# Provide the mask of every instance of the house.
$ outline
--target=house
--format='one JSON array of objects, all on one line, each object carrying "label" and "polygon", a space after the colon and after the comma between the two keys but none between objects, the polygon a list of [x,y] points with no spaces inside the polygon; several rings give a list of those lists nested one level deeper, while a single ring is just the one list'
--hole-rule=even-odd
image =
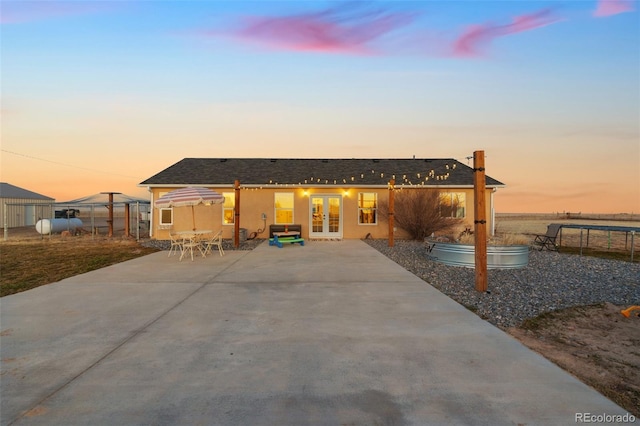
[{"label": "house", "polygon": [[53,216],[53,206],[55,199],[3,182],[0,185],[0,197],[2,226],[6,228],[11,228],[29,226],[34,226],[39,218],[49,218]]},{"label": "house", "polygon": [[[162,209],[154,208],[151,220],[152,236],[157,239],[168,239],[170,230],[191,230],[193,221],[198,229],[223,230],[223,238],[233,238],[234,222],[239,217],[239,226],[259,238],[267,237],[270,224],[301,224],[303,238],[359,239],[369,235],[374,238],[388,238],[388,224],[378,213],[379,202],[388,202],[390,181],[395,180],[394,190],[437,190],[449,208],[445,209],[449,216],[463,219],[466,226],[473,227],[474,196],[473,191],[473,168],[453,159],[315,159],[253,158],[186,158],[138,184],[150,190],[151,203],[169,191],[186,186],[205,186],[225,195],[224,205],[198,206],[194,209],[179,207]],[[493,193],[505,184],[486,176],[488,230],[494,227]],[[235,215],[235,194],[234,183],[239,180],[239,216]],[[398,228],[396,236],[402,239],[403,231]]]}]

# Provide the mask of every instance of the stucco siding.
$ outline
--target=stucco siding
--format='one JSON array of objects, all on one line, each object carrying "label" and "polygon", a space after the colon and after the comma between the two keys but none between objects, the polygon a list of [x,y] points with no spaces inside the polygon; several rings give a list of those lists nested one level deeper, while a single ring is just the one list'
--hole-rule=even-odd
[{"label": "stucco siding", "polygon": [[[387,238],[389,229],[387,220],[378,214],[376,224],[358,224],[358,195],[362,192],[375,192],[379,203],[389,201],[389,191],[385,188],[357,187],[332,187],[312,188],[290,187],[253,188],[240,188],[240,227],[246,229],[248,237],[268,238],[269,225],[274,224],[275,211],[274,198],[276,193],[292,193],[294,200],[293,223],[302,225],[302,237],[309,239],[311,226],[311,198],[315,196],[338,196],[341,201],[341,229],[340,238],[351,239],[361,239],[369,235],[373,238]],[[178,231],[187,231],[193,229],[195,219],[195,227],[199,230],[223,230],[223,238],[228,239],[233,238],[234,224],[223,224],[223,205],[200,206],[190,207],[178,207],[173,209],[173,225],[163,227],[159,225],[159,208],[152,208],[153,237],[157,239],[169,239],[169,230]],[[428,190],[440,190],[448,192],[463,192],[465,196],[465,209],[466,215],[460,227],[460,231],[466,227],[473,228],[474,201],[473,188],[447,188],[439,189],[429,188]],[[488,231],[492,230],[491,215],[491,190],[487,190],[487,207]],[[235,198],[234,187],[211,186],[210,188]],[[174,188],[157,188],[151,188],[153,200]],[[395,238],[406,238],[406,233],[396,226]],[[264,213],[267,220],[261,219]]]}]

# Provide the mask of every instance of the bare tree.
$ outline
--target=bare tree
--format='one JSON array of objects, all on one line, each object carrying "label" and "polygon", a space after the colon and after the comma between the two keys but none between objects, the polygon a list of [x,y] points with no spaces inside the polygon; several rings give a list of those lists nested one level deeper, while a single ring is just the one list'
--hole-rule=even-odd
[{"label": "bare tree", "polygon": [[[449,217],[443,217],[441,213],[445,207],[441,202],[438,190],[410,189],[405,189],[395,192],[394,199],[394,221],[395,225],[404,230],[415,240],[423,240],[435,232],[445,232],[451,230],[460,224],[462,220]],[[379,204],[379,214],[388,221],[389,213],[389,206],[387,201],[381,201]]]}]

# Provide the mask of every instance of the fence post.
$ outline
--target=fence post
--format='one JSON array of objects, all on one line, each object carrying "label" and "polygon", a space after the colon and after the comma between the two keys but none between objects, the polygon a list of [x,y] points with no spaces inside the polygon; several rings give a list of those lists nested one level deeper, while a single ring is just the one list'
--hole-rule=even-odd
[{"label": "fence post", "polygon": [[140,204],[138,200],[136,203],[136,241],[139,241],[140,239]]},{"label": "fence post", "polygon": [[240,181],[235,179],[234,184],[235,197],[234,220],[234,247],[237,248],[239,247],[240,225]]},{"label": "fence post", "polygon": [[395,179],[391,179],[389,182],[389,210],[388,217],[389,229],[388,246],[393,248],[394,244],[394,233],[395,221],[394,217],[395,213],[395,198],[394,191]]},{"label": "fence post", "polygon": [[487,243],[486,220],[486,188],[484,158],[484,151],[474,151],[474,158],[474,222],[475,244],[475,287],[478,292],[487,292]]}]

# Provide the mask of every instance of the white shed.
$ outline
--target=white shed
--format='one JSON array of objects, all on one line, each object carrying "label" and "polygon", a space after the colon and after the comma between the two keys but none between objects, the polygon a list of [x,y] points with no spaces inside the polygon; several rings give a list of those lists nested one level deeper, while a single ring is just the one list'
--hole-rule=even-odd
[{"label": "white shed", "polygon": [[35,225],[39,218],[49,218],[53,217],[55,199],[12,185],[8,183],[0,182],[0,207],[1,221],[0,226],[11,228]]}]

